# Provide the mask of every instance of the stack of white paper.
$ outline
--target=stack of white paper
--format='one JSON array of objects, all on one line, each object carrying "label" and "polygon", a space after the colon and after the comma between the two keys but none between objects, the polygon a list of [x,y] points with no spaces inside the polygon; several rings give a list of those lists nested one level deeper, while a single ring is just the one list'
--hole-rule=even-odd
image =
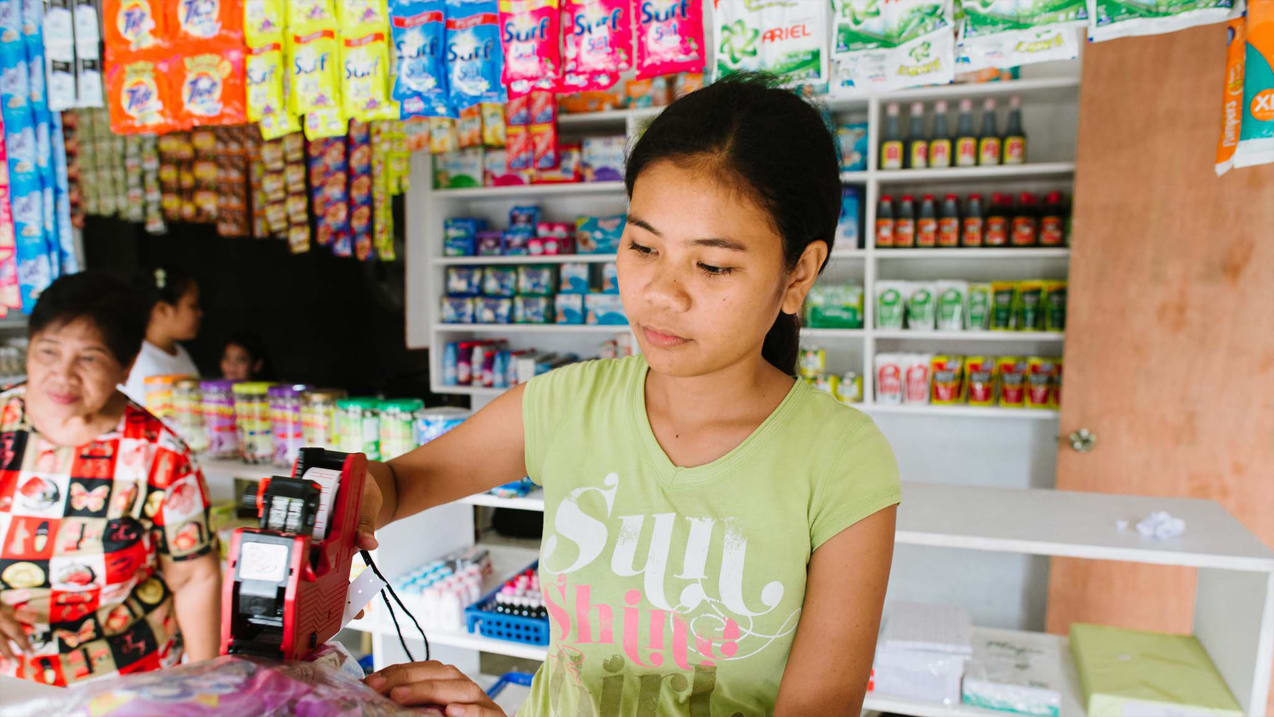
[{"label": "stack of white paper", "polygon": [[873,688],[875,692],[903,698],[951,704],[959,703],[961,698],[960,686],[966,660],[972,655],[971,622],[966,611],[956,606],[895,602],[887,610],[874,661]]},{"label": "stack of white paper", "polygon": [[982,635],[975,641],[973,657],[967,666],[963,686],[963,703],[978,707],[1043,717],[1058,717],[1060,708],[1062,676],[1060,659],[1055,638],[1043,634],[1014,633],[1006,635]]}]

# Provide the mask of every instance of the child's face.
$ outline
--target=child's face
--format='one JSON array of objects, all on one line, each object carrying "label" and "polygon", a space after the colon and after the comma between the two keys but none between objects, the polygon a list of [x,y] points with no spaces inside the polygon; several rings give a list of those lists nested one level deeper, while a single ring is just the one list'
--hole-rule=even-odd
[{"label": "child's face", "polygon": [[221,368],[224,379],[232,380],[249,380],[254,369],[252,357],[242,346],[231,343],[225,347],[221,361]]},{"label": "child's face", "polygon": [[660,161],[643,170],[635,184],[617,261],[620,295],[642,352],[653,369],[670,376],[700,376],[760,356],[761,346],[779,311],[798,312],[813,279],[796,281],[785,266],[781,238],[769,215],[740,190],[718,180],[712,169]]}]

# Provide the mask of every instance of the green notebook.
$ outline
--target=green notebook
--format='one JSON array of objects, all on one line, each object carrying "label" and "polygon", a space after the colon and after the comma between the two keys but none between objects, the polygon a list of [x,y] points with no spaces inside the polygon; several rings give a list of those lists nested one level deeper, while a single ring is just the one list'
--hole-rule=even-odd
[{"label": "green notebook", "polygon": [[1076,623],[1070,626],[1070,643],[1086,702],[1088,716],[1134,714],[1157,714],[1156,707],[1164,713],[1205,717],[1241,717],[1241,709],[1203,647],[1195,637],[1124,629],[1110,626]]}]

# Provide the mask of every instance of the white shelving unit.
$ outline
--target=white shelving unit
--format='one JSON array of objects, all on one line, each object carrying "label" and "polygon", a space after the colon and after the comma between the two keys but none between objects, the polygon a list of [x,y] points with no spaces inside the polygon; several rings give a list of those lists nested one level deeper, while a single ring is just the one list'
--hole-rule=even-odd
[{"label": "white shelving unit", "polygon": [[[1145,497],[1063,491],[988,488],[905,482],[895,537],[897,544],[1000,553],[1013,553],[1194,567],[1198,569],[1194,630],[1247,714],[1263,716],[1274,649],[1274,553],[1216,502],[1198,499]],[[960,705],[948,706],[869,693],[864,709],[895,712],[920,717],[984,717],[1001,713]],[[546,659],[546,648],[490,639],[465,632],[428,630],[431,643],[540,660]],[[1118,529],[1117,521],[1132,523],[1156,510],[1165,510],[1186,521],[1186,534],[1166,541],[1143,537],[1133,529]],[[1053,638],[1063,669],[1063,717],[1083,717],[1082,696],[1065,636]],[[490,545],[496,577],[514,571],[536,559],[535,549]],[[488,495],[469,496],[457,503],[543,511],[543,499],[537,492],[525,498],[504,499]],[[365,620],[350,624],[384,639],[398,639],[388,622],[374,607]],[[430,511],[391,527],[405,532],[434,518]],[[1008,637],[1023,631],[977,627],[979,633]]]}]

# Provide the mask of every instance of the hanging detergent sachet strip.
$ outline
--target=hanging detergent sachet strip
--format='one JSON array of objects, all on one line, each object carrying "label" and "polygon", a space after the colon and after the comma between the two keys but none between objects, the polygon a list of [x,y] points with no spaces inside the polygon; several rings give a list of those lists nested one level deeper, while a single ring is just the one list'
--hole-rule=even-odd
[{"label": "hanging detergent sachet strip", "polygon": [[102,67],[99,45],[102,39],[97,6],[94,0],[73,0],[72,6],[75,38],[77,106],[83,108],[104,107]]},{"label": "hanging detergent sachet strip", "polygon": [[731,0],[714,0],[717,33],[716,74],[718,78],[740,71],[763,71],[779,75],[787,86],[812,86],[816,91],[827,86],[829,79],[829,52],[828,48],[829,4],[826,0],[794,0],[784,3],[748,3]]},{"label": "hanging detergent sachet strip", "polygon": [[1124,37],[1166,33],[1194,26],[1222,22],[1240,15],[1243,10],[1243,0],[1159,0],[1153,3],[1142,0],[1087,0],[1090,20],[1088,37],[1092,41],[1102,41]]},{"label": "hanging detergent sachet strip", "polygon": [[342,76],[341,94],[345,118],[366,122],[379,119],[397,119],[400,110],[389,96],[389,58],[388,37],[385,29],[371,30],[360,36],[344,35],[341,48]]},{"label": "hanging detergent sachet strip", "polygon": [[961,15],[959,23],[960,42],[965,42],[977,38],[1032,30],[1059,25],[1077,26],[1085,24],[1088,19],[1088,9],[1086,0],[1044,0],[1037,2],[1030,0],[967,0],[960,3]]},{"label": "hanging detergent sachet strip", "polygon": [[51,0],[43,16],[43,35],[46,40],[44,48],[47,76],[47,100],[51,111],[63,111],[76,106],[75,72],[75,44],[73,14],[68,0]]},{"label": "hanging detergent sachet strip", "polygon": [[483,102],[502,102],[506,100],[506,93],[501,82],[503,59],[499,36],[498,8],[495,0],[447,0],[445,44],[450,105],[454,110],[459,111]]},{"label": "hanging detergent sachet strip", "polygon": [[443,60],[445,32],[445,0],[393,0],[390,6],[390,21],[397,65],[392,97],[400,103],[402,117],[456,116],[449,105],[446,81],[446,68]]},{"label": "hanging detergent sachet strip", "polygon": [[1221,105],[1222,113],[1221,130],[1217,145],[1215,171],[1219,177],[1233,167],[1235,154],[1240,138],[1243,113],[1244,77],[1244,65],[1246,46],[1246,35],[1245,18],[1240,17],[1227,21],[1227,46],[1225,74]]},{"label": "hanging detergent sachet strip", "polygon": [[1274,0],[1249,0],[1245,28],[1246,40],[1243,76],[1243,99],[1240,138],[1234,156],[1234,167],[1243,167],[1274,162]]},{"label": "hanging detergent sachet strip", "polygon": [[240,4],[240,0],[168,0],[166,4],[169,14],[165,21],[168,27],[168,41],[172,44],[203,41],[216,39],[239,40],[243,38],[244,9]]},{"label": "hanging detergent sachet strip", "polygon": [[922,85],[950,83],[954,76],[953,0],[903,0],[887,3],[877,0],[835,0],[834,44],[837,61],[837,76],[834,90],[840,93],[877,92]]},{"label": "hanging detergent sachet strip", "polygon": [[705,64],[704,35],[702,4],[696,0],[630,0],[630,10],[636,29],[636,70],[638,79],[683,72],[702,72]]},{"label": "hanging detergent sachet strip", "polygon": [[169,61],[175,72],[173,80],[178,88],[180,103],[177,109],[177,123],[182,126],[238,125],[246,122],[244,76],[244,56],[241,43],[232,40],[187,44],[185,52]]},{"label": "hanging detergent sachet strip", "polygon": [[335,30],[329,29],[317,29],[310,32],[298,32],[290,29],[291,43],[290,88],[289,101],[295,114],[306,115],[314,111],[337,110],[341,107],[339,92],[339,46]]},{"label": "hanging detergent sachet strip", "polygon": [[52,154],[51,134],[53,125],[52,114],[48,108],[45,78],[46,65],[42,33],[44,4],[42,0],[25,0],[21,3],[23,43],[25,47],[29,74],[30,106],[35,129],[37,157],[37,170],[40,176],[42,222],[42,238],[50,270],[50,280],[60,275],[60,244],[56,208],[56,177]]},{"label": "hanging detergent sachet strip", "polygon": [[1074,24],[1059,24],[1021,30],[1014,30],[957,41],[956,49],[956,73],[976,71],[987,68],[1005,68],[1040,62],[1069,60],[1078,57],[1080,29]]},{"label": "hanging detergent sachet strip", "polygon": [[296,34],[307,34],[319,29],[331,30],[335,31],[339,25],[336,13],[331,0],[286,0],[286,26],[289,33]]},{"label": "hanging detergent sachet strip", "polygon": [[51,113],[51,137],[54,177],[55,226],[57,231],[59,259],[58,263],[61,275],[80,271],[79,262],[75,252],[70,199],[68,170],[65,141],[60,113]]},{"label": "hanging detergent sachet strip", "polygon": [[285,0],[243,0],[243,33],[246,44],[251,48],[258,48],[273,44],[283,45],[287,18]]},{"label": "hanging detergent sachet strip", "polygon": [[162,46],[166,37],[165,18],[162,0],[103,0],[102,11],[107,58],[112,59],[116,53],[144,50]]},{"label": "hanging detergent sachet strip", "polygon": [[[20,309],[22,305],[19,290],[17,266],[15,227],[11,210],[11,196],[9,175],[7,170],[0,179],[0,316],[7,314],[10,309]],[[7,155],[4,142],[0,140],[0,165],[7,167]],[[5,125],[0,124],[0,135],[5,135]]]},{"label": "hanging detergent sachet strip", "polygon": [[107,92],[111,131],[116,134],[154,133],[161,134],[175,129],[171,113],[174,105],[168,81],[167,64],[150,59],[137,59],[127,62],[111,63],[107,78]]},{"label": "hanging detergent sachet strip", "polygon": [[633,57],[632,22],[629,0],[565,0],[563,7],[563,72],[559,90],[565,92],[573,92],[610,89],[616,82],[621,73],[631,69]]},{"label": "hanging detergent sachet strip", "polygon": [[384,0],[341,0],[336,5],[337,15],[342,32],[351,35],[362,34],[369,30],[383,31],[387,28],[389,20],[387,5]]},{"label": "hanging detergent sachet strip", "polygon": [[559,39],[561,14],[558,0],[499,0],[499,22],[504,63],[502,80],[511,97],[523,96],[536,89],[552,91],[557,88],[560,63]]}]

